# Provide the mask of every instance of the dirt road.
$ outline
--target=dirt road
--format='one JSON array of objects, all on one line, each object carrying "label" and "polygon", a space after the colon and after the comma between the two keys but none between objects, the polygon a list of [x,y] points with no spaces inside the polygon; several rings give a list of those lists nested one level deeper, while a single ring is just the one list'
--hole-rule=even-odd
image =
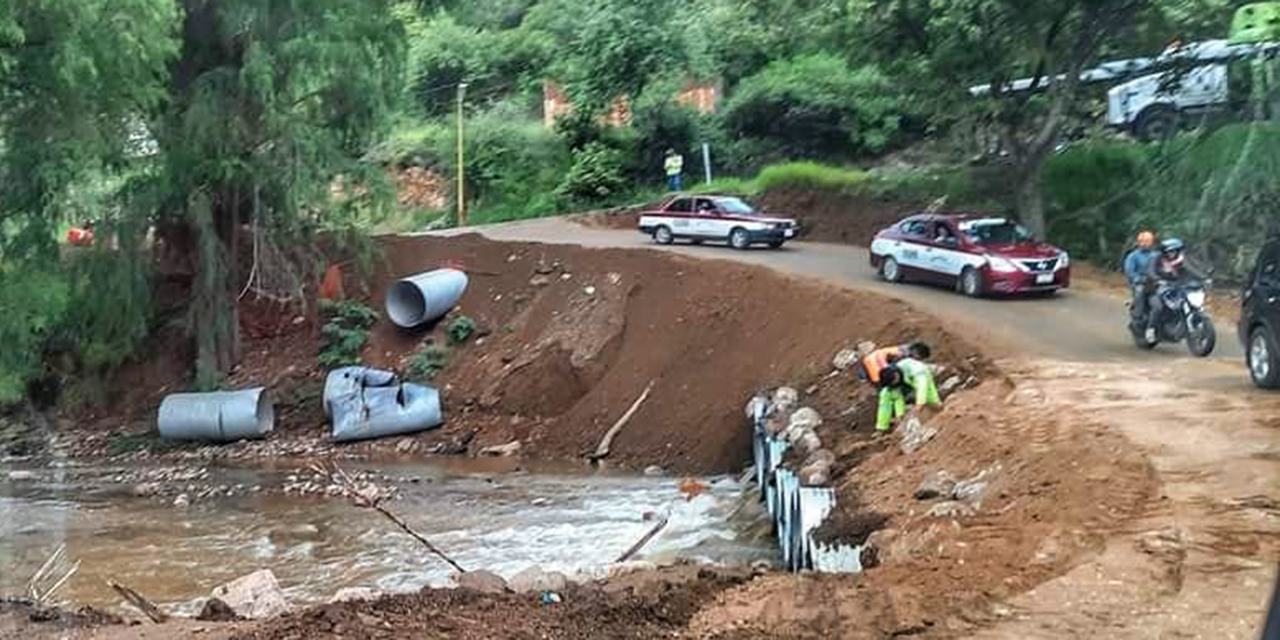
[{"label": "dirt road", "polygon": [[[990,611],[974,612],[978,630],[969,636],[985,638],[1256,638],[1280,559],[1280,395],[1257,392],[1248,382],[1234,328],[1220,325],[1218,347],[1212,359],[1195,360],[1178,346],[1164,346],[1152,354],[1135,350],[1123,328],[1123,300],[1103,293],[1072,291],[1045,300],[973,300],[936,288],[890,285],[877,280],[861,247],[797,243],[781,251],[738,252],[714,246],[678,246],[663,249],[699,258],[732,260],[768,266],[782,272],[897,297],[946,320],[949,325],[989,347],[1019,386],[1039,389],[1046,404],[1066,406],[1112,428],[1143,450],[1160,478],[1161,506],[1134,520],[1096,556]],[[639,233],[585,228],[564,220],[550,219],[474,229],[493,239],[576,244],[601,247],[641,247],[653,245]],[[767,612],[774,624],[792,617],[799,624],[811,612],[798,608]],[[1052,434],[1028,432],[1027,437],[1054,439],[1080,437],[1067,426]]]}]

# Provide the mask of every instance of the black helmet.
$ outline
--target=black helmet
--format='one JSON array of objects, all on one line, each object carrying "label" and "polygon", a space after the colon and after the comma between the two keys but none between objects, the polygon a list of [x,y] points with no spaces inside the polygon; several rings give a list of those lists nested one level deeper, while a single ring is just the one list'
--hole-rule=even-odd
[{"label": "black helmet", "polygon": [[1175,238],[1170,238],[1160,242],[1160,249],[1163,254],[1181,254],[1185,248],[1185,243],[1179,239]]}]

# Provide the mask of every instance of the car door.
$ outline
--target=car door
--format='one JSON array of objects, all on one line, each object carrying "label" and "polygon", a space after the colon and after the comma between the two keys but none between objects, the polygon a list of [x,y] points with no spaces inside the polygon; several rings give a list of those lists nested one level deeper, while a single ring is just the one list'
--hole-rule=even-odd
[{"label": "car door", "polygon": [[694,199],[681,197],[674,200],[668,205],[666,212],[672,228],[673,234],[679,236],[685,236],[696,235],[693,217]]},{"label": "car door", "polygon": [[930,224],[929,247],[924,253],[931,273],[931,279],[943,284],[953,284],[957,281],[964,266],[966,254],[961,251],[959,236],[955,227],[948,221],[936,221]]},{"label": "car door", "polygon": [[920,220],[907,220],[900,228],[901,235],[894,247],[897,261],[907,272],[915,277],[928,277],[930,270],[926,253],[929,248],[927,234],[927,223]]},{"label": "car door", "polygon": [[694,233],[703,238],[723,238],[728,236],[728,229],[721,229],[724,225],[723,215],[718,210],[713,200],[709,198],[697,198],[694,206],[695,210]]},{"label": "car door", "polygon": [[1254,303],[1259,311],[1257,315],[1258,319],[1265,319],[1271,326],[1274,331],[1280,331],[1280,241],[1273,241],[1265,248],[1260,258],[1255,285],[1255,293],[1257,297]]}]

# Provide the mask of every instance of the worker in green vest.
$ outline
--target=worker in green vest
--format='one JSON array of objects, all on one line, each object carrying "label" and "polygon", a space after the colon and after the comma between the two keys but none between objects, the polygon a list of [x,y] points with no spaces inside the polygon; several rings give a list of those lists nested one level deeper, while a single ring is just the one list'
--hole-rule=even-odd
[{"label": "worker in green vest", "polygon": [[925,363],[912,358],[902,358],[880,371],[879,411],[877,415],[876,430],[882,433],[890,431],[894,421],[906,415],[909,394],[914,396],[914,406],[919,407],[942,404],[930,367]]},{"label": "worker in green vest", "polygon": [[664,166],[669,188],[672,192],[679,192],[681,188],[682,173],[684,160],[682,156],[673,149],[669,148],[666,152]]}]

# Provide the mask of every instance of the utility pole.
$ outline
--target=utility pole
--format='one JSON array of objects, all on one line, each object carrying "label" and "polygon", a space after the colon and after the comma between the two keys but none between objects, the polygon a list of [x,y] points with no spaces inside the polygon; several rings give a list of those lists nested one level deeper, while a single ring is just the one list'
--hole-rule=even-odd
[{"label": "utility pole", "polygon": [[463,121],[463,109],[464,95],[468,84],[464,82],[457,85],[457,164],[456,168],[457,182],[456,194],[458,226],[466,226],[465,191],[464,126]]}]

